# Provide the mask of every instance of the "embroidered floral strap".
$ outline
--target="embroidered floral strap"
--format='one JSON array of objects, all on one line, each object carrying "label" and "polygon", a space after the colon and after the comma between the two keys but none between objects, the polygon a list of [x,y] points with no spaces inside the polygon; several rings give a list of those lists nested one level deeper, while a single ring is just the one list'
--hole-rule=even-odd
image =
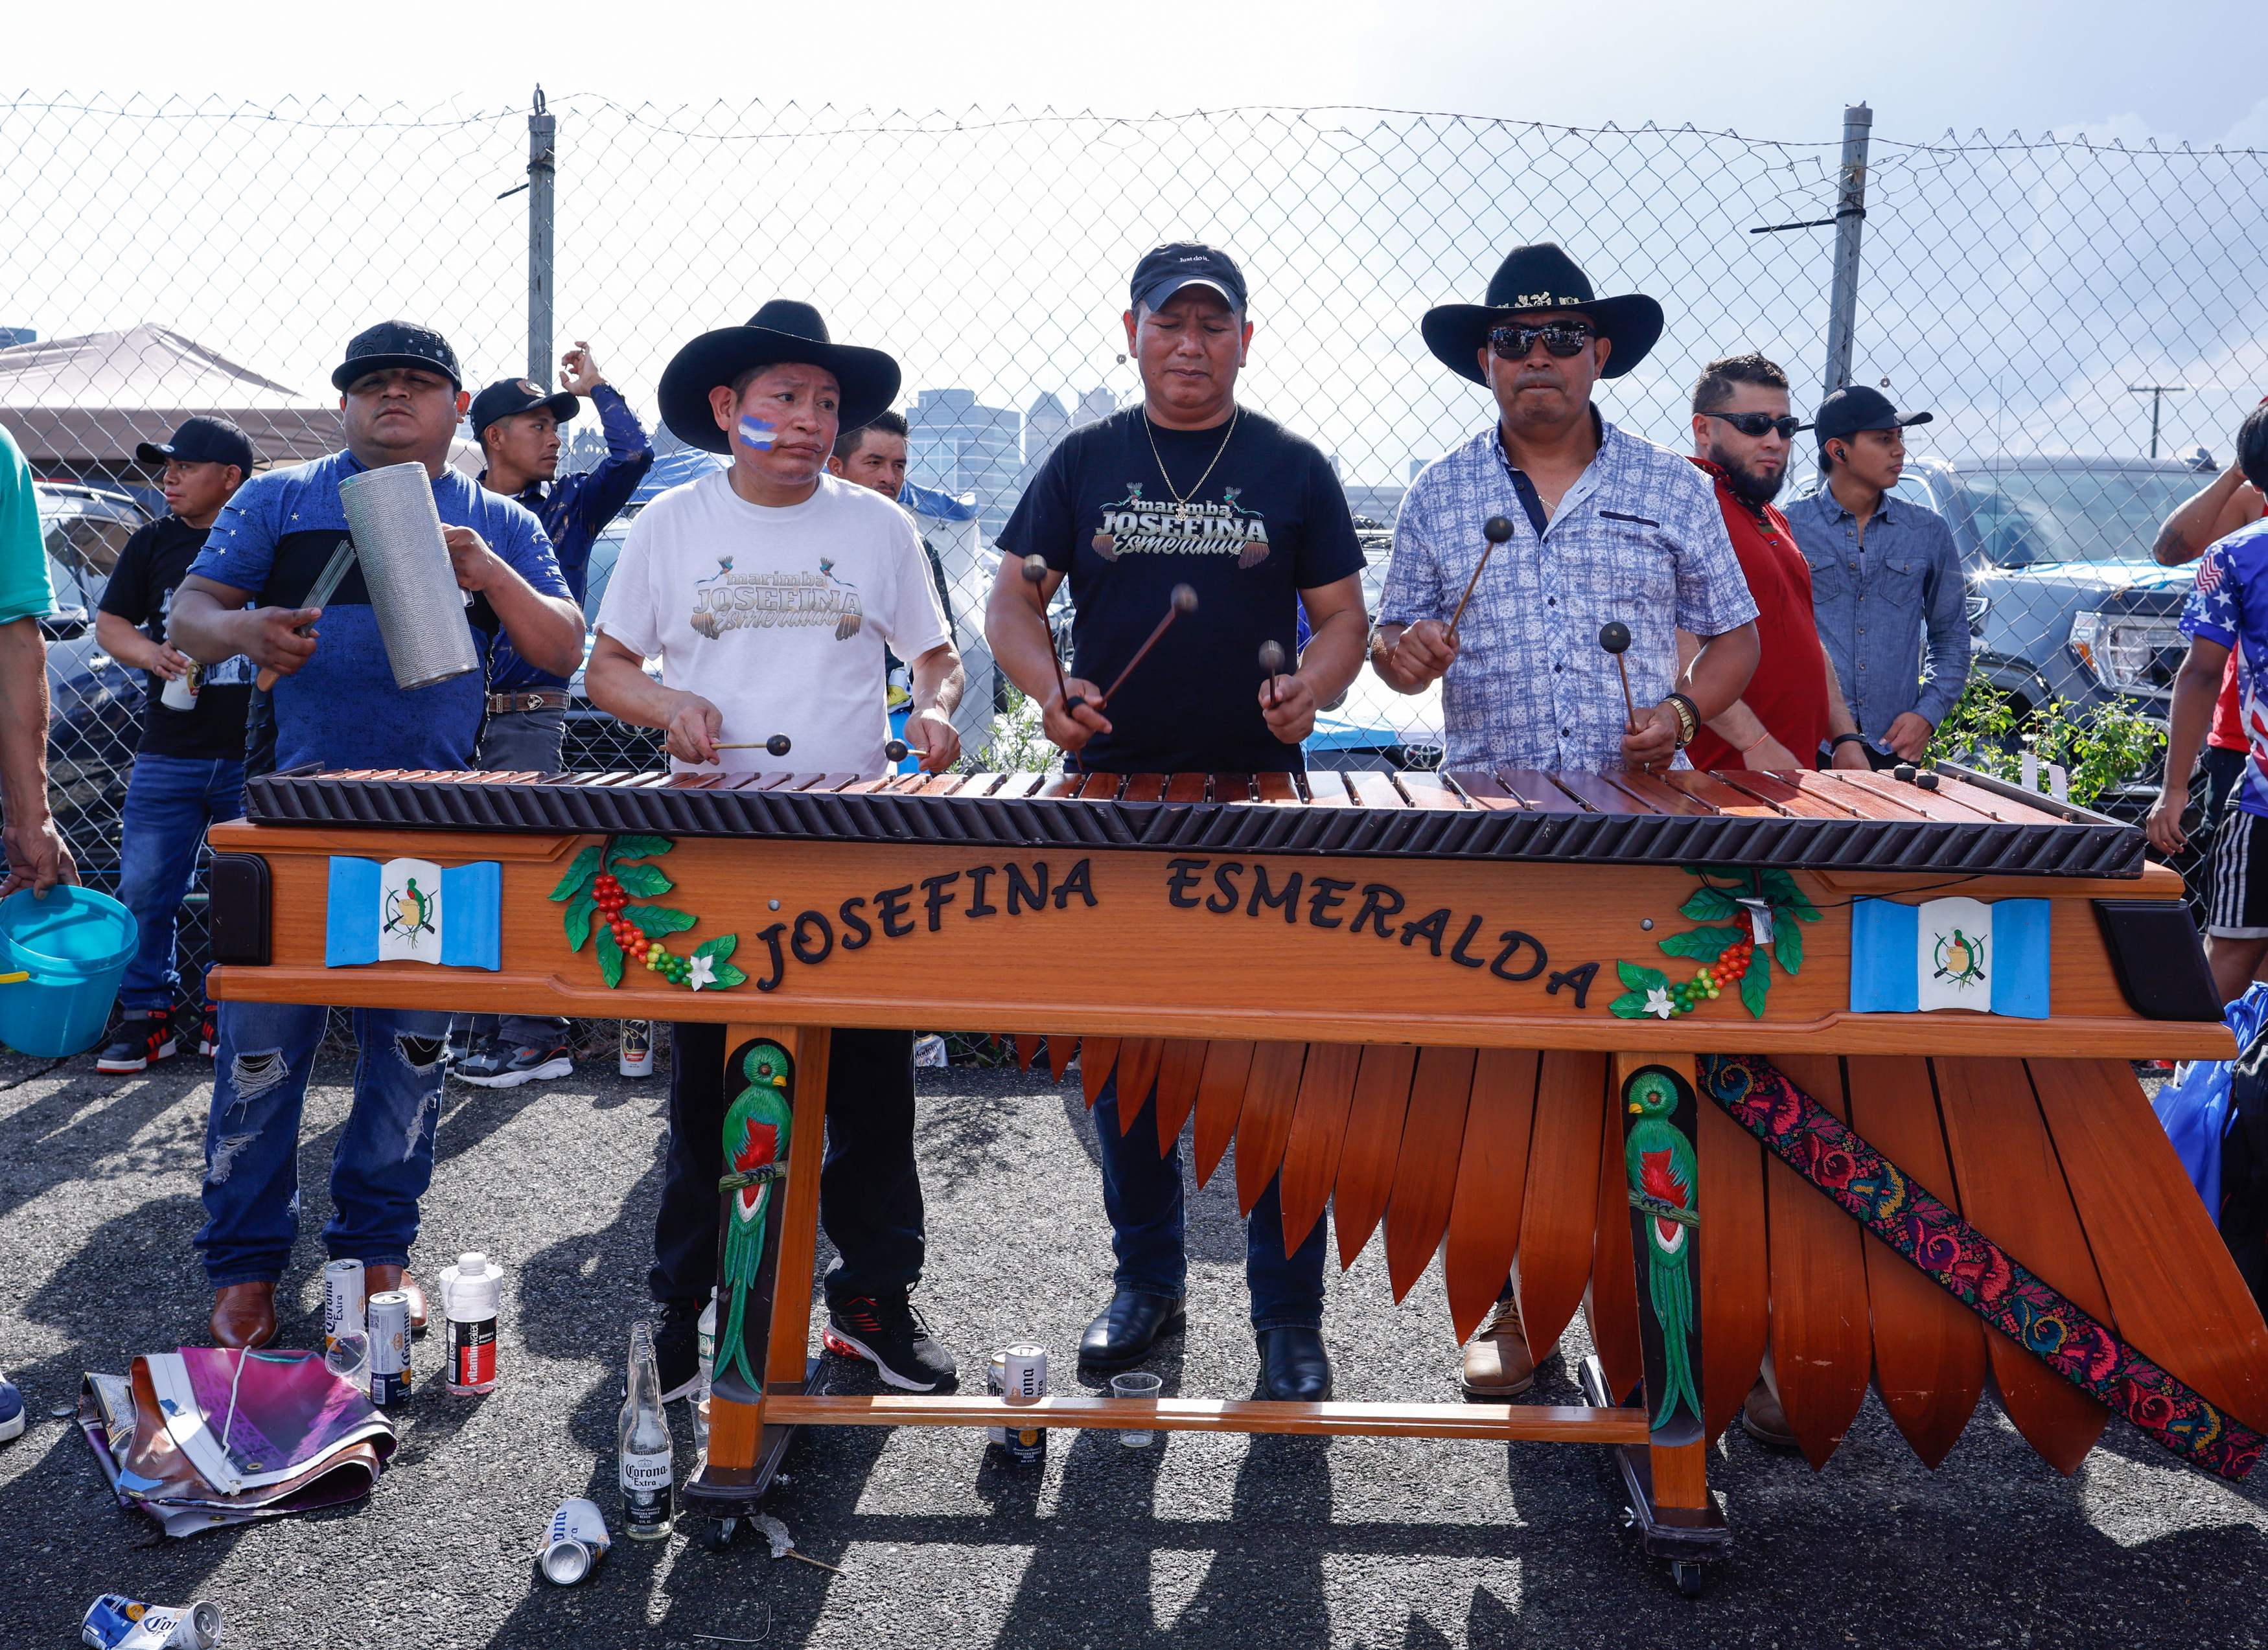
[{"label": "embroidered floral strap", "polygon": [[1920,1185],[1761,1057],[1705,1056],[1697,1062],[1703,1092],[1782,1161],[1954,1297],[2067,1381],[2128,1419],[2177,1456],[2221,1478],[2240,1481],[2252,1470],[2267,1440],[2219,1408],[2055,1290]]}]

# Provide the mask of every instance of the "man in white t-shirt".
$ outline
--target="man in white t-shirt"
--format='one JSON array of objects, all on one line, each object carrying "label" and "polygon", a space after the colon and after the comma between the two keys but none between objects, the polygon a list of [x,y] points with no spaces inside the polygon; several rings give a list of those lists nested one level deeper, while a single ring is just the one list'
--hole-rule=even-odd
[{"label": "man in white t-shirt", "polygon": [[[678,352],[663,376],[658,401],[665,422],[687,444],[731,456],[731,467],[661,495],[633,523],[598,613],[586,691],[596,706],[630,722],[662,729],[676,771],[880,773],[886,770],[885,644],[911,664],[913,703],[903,737],[928,773],[949,768],[961,748],[952,721],[963,679],[910,516],[880,494],[825,473],[839,429],[870,422],[897,394],[900,369],[885,353],[833,343],[811,305],[774,299],[744,326],[707,333]],[[951,1387],[956,1368],[908,1300],[924,1255],[922,1199],[912,1146],[914,1091],[911,1032],[837,1030],[831,1038],[821,1220],[840,1258],[827,1277],[828,1348],[874,1362],[887,1384],[919,1392]],[[668,1152],[650,1285],[663,1310],[656,1346],[666,1397],[689,1395],[696,1382],[696,1322],[715,1280],[717,1202],[725,1104],[724,1027],[686,1023],[674,1027]],[[792,758],[770,758],[763,743],[787,735]],[[644,674],[644,659],[661,658],[659,683]]]}]

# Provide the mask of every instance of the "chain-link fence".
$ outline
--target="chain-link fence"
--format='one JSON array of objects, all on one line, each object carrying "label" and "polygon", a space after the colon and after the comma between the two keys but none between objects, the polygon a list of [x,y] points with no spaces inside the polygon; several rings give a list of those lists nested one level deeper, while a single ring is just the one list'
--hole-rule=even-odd
[{"label": "chain-link fence", "polygon": [[[321,101],[264,109],[208,100],[24,99],[0,106],[0,323],[37,336],[0,354],[0,411],[42,476],[60,615],[50,624],[57,809],[90,881],[115,882],[119,811],[143,688],[83,627],[126,532],[158,502],[131,452],[192,411],[227,412],[279,463],[335,444],[328,372],[350,334],[397,313],[439,326],[476,380],[553,370],[557,351],[582,339],[657,436],[657,485],[703,461],[655,427],[653,386],[677,346],[780,295],[816,301],[837,338],[886,348],[903,363],[913,466],[972,678],[962,732],[974,761],[1031,766],[1043,751],[995,679],[981,628],[993,535],[1052,444],[1138,392],[1119,321],[1132,262],[1160,239],[1204,238],[1231,248],[1248,272],[1257,331],[1239,393],[1333,453],[1379,576],[1399,499],[1413,472],[1491,416],[1483,392],[1441,370],[1419,342],[1417,318],[1433,303],[1476,300],[1510,245],[1559,239],[1605,290],[1655,294],[1669,323],[1648,360],[1600,391],[1609,418],[1683,450],[1691,378],[1708,357],[1756,348],[1786,365],[1807,414],[1828,377],[1837,241],[1859,242],[1846,308],[1851,377],[1937,415],[1912,436],[1906,491],[1948,516],[1965,559],[1977,672],[2031,705],[2118,703],[2163,715],[2185,573],[2155,568],[2148,547],[2160,519],[2228,458],[2235,426],[2268,385],[2268,302],[2255,248],[2268,245],[2268,155],[2047,140],[1873,141],[1852,171],[1838,132],[1797,143],[1648,126],[1577,129],[1476,118],[1352,110],[1253,109],[1159,117],[846,114],[761,106],[665,110],[578,94],[530,109],[471,114]],[[1364,683],[1336,714],[1334,760],[1425,761],[1439,746],[1438,703]],[[578,710],[570,759],[589,766],[651,764],[652,739]],[[570,469],[598,458],[595,420],[571,426]]]}]

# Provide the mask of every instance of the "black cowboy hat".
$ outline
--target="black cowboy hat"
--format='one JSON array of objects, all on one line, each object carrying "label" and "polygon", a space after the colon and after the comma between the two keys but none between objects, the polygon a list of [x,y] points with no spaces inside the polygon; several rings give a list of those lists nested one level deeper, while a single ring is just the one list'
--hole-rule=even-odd
[{"label": "black cowboy hat", "polygon": [[1638,365],[1658,341],[1665,325],[1662,309],[1653,298],[1638,294],[1596,299],[1588,278],[1558,245],[1546,243],[1516,248],[1506,256],[1490,282],[1483,304],[1448,304],[1429,310],[1421,321],[1421,333],[1432,353],[1454,371],[1476,383],[1486,383],[1476,356],[1493,326],[1525,312],[1576,310],[1585,314],[1612,347],[1601,376],[1616,378]]},{"label": "black cowboy hat", "polygon": [[713,330],[701,335],[677,351],[661,378],[658,398],[661,417],[673,433],[690,446],[722,454],[731,451],[730,433],[717,427],[710,404],[710,392],[752,368],[781,363],[808,364],[824,369],[836,378],[840,390],[838,424],[845,431],[864,427],[888,407],[901,386],[902,372],[895,358],[879,350],[832,343],[823,319],[812,304],[776,298],[763,304],[746,325]]}]

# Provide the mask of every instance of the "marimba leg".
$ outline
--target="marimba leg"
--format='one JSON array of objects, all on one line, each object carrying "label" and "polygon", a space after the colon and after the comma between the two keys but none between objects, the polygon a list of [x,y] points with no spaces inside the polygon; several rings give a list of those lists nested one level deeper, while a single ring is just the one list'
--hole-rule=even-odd
[{"label": "marimba leg", "polygon": [[[807,1390],[813,1271],[828,1071],[829,1032],[823,1029],[734,1024],[726,1030],[725,1152],[728,1184],[720,1192],[718,1315],[707,1459],[684,1490],[692,1506],[725,1518],[753,1511],[777,1470],[793,1429],[764,1423],[766,1395]],[[786,1167],[770,1180],[758,1177],[783,1157]],[[746,1257],[760,1241],[751,1278]],[[736,1176],[755,1184],[733,1184]]]},{"label": "marimba leg", "polygon": [[[1646,1447],[1616,1446],[1615,1456],[1645,1551],[1669,1561],[1676,1585],[1690,1596],[1701,1590],[1700,1563],[1723,1555],[1730,1533],[1707,1484],[1707,1443],[1700,1392],[1702,1340],[1699,1246],[1703,1232],[1697,1137],[1699,1105],[1691,1056],[1615,1056],[1612,1090],[1623,1128],[1603,1148],[1623,1151],[1650,1441]],[[1581,1375],[1590,1402],[1604,1405],[1616,1401],[1599,1360],[1587,1359]]]}]

